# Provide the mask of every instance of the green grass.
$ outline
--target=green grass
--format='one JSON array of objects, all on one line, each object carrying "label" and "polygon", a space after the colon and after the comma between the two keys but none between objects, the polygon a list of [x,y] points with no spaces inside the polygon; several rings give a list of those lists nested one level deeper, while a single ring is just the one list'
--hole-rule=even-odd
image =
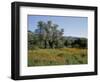
[{"label": "green grass", "polygon": [[44,49],[30,50],[28,52],[28,66],[41,66],[56,65],[66,65],[81,64],[87,64],[87,49],[72,48],[61,48],[57,49]]}]

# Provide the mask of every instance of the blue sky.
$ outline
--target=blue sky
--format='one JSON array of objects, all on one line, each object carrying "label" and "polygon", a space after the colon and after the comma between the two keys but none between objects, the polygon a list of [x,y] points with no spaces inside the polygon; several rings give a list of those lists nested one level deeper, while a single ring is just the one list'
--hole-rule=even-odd
[{"label": "blue sky", "polygon": [[40,15],[28,15],[28,30],[33,31],[33,33],[36,28],[37,30],[37,23],[38,21],[42,21],[46,22],[50,20],[55,24],[58,24],[59,25],[58,29],[59,29],[63,28],[64,30],[64,36],[68,36],[81,37],[86,37],[87,39],[88,25],[88,18],[86,17],[82,17],[68,16],[46,16],[42,15],[44,16]]}]

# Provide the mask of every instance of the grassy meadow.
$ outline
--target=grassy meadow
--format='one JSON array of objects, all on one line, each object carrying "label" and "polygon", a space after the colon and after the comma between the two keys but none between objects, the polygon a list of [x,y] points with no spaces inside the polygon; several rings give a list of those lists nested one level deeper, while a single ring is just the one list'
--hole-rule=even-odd
[{"label": "grassy meadow", "polygon": [[88,63],[87,60],[88,59],[87,56],[87,49],[79,48],[58,48],[56,49],[42,49],[28,50],[28,66],[43,66],[58,65],[67,65],[82,64],[87,64]]}]

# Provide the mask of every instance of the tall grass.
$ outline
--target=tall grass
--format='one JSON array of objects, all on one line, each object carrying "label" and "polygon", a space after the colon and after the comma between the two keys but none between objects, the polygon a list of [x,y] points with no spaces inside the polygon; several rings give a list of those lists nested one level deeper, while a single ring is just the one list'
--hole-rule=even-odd
[{"label": "tall grass", "polygon": [[80,64],[87,64],[88,63],[87,60],[87,49],[72,48],[61,48],[57,49],[44,49],[30,50],[28,52],[28,66],[41,66],[56,65],[65,65]]}]

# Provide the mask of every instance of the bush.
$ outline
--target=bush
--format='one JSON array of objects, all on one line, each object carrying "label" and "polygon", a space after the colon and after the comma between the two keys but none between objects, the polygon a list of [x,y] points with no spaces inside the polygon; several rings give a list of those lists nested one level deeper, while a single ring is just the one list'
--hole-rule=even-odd
[{"label": "bush", "polygon": [[41,49],[39,47],[34,45],[30,45],[29,47],[28,45],[28,50],[36,50]]}]

